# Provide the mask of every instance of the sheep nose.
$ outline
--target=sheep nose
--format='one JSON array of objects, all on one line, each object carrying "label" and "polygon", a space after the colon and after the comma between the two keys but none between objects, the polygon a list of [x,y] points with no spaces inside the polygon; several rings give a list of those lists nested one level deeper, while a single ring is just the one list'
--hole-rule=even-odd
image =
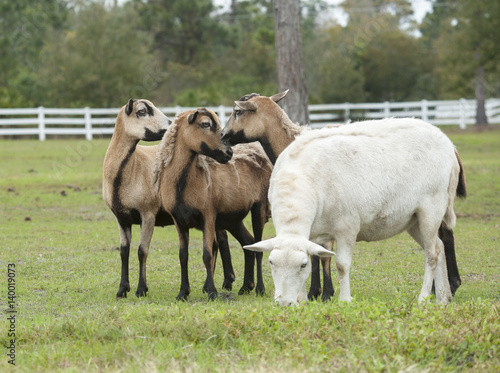
[{"label": "sheep nose", "polygon": [[290,300],[280,298],[276,300],[280,306],[288,307],[289,306],[295,305],[295,302],[294,302]]},{"label": "sheep nose", "polygon": [[230,159],[231,159],[233,155],[233,151],[231,147],[229,147],[226,149],[226,153],[229,158]]},{"label": "sheep nose", "polygon": [[221,135],[221,139],[223,143],[228,144],[229,144],[228,139],[229,141],[229,134],[224,131],[226,130],[223,130]]}]

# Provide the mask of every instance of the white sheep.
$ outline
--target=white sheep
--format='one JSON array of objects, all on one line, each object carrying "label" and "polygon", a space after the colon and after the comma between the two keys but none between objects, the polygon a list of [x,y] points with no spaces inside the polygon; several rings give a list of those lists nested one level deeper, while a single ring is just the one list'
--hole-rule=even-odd
[{"label": "white sheep", "polygon": [[453,144],[438,128],[417,119],[385,119],[355,123],[340,127],[307,132],[298,137],[279,156],[271,177],[269,194],[276,237],[244,248],[259,251],[270,251],[269,260],[275,285],[275,299],[281,306],[307,300],[305,282],[311,270],[309,255],[330,256],[335,255],[319,245],[333,240],[337,242],[336,264],[340,280],[340,300],[349,302],[351,298],[349,275],[355,241],[376,241],[386,239],[406,230],[424,248],[425,262],[424,279],[419,301],[425,300],[431,293],[432,284],[435,279],[437,303],[448,303],[451,297],[443,245],[437,233],[442,223],[450,230],[455,226],[456,218],[453,208],[457,188],[465,190],[463,167],[457,158]]}]

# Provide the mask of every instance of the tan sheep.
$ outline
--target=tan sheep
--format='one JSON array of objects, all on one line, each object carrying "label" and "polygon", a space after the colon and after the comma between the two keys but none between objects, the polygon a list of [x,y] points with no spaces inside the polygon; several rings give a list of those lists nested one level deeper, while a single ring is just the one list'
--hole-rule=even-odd
[{"label": "tan sheep", "polygon": [[[161,206],[159,193],[153,186],[153,175],[157,146],[144,146],[138,145],[140,140],[149,141],[161,140],[170,122],[168,118],[148,100],[131,100],[120,110],[117,117],[114,132],[104,159],[103,170],[103,199],[114,214],[118,223],[120,238],[120,246],[122,266],[120,286],[116,298],[126,297],[130,290],[129,277],[129,257],[131,237],[131,228],[133,224],[141,225],[141,233],[138,251],[140,269],[139,274],[139,280],[136,296],[145,296],[148,290],[146,279],[146,260],[148,255],[150,243],[155,226],[165,226],[174,224],[172,217]],[[226,232],[222,231],[217,233],[221,249],[221,254],[225,270],[225,281],[223,287],[229,288],[234,280],[234,274],[232,269]]]},{"label": "tan sheep", "polygon": [[[163,208],[171,214],[174,218],[179,237],[179,252],[181,268],[181,286],[177,299],[186,299],[190,292],[188,273],[188,250],[189,228],[196,228],[203,231],[203,260],[208,271],[204,288],[211,300],[218,296],[213,281],[213,261],[212,246],[214,229],[226,229],[243,245],[260,240],[264,225],[268,218],[269,210],[267,195],[272,165],[259,144],[251,144],[235,147],[234,154],[230,147],[222,143],[220,138],[221,130],[219,121],[215,113],[209,110],[201,108],[180,114],[172,123],[159,146],[155,172]],[[250,251],[245,251],[245,266],[244,283],[239,293],[244,293],[254,289],[254,264],[256,256]],[[257,256],[257,293],[261,294],[265,291],[262,276],[262,253]],[[243,219],[251,211],[255,240],[244,226]]]}]

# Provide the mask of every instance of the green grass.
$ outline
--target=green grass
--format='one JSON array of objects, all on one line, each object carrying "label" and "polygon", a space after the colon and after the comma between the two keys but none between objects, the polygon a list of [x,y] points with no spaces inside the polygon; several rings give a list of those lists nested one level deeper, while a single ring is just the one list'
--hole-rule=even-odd
[{"label": "green grass", "polygon": [[[115,300],[120,277],[118,225],[101,198],[102,162],[109,140],[50,140],[43,142],[32,140],[0,140],[0,268],[4,281],[0,288],[0,307],[7,309],[7,264],[16,264],[16,367],[9,366],[5,348],[0,358],[0,371],[15,370],[24,372],[79,371],[285,372],[351,371],[386,372],[499,371],[500,364],[500,130],[483,132],[447,130],[459,151],[467,174],[468,198],[455,204],[458,220],[455,232],[457,258],[463,282],[450,306],[443,307],[430,303],[421,307],[415,302],[423,280],[423,251],[405,234],[377,243],[360,243],[356,246],[351,276],[352,304],[339,303],[337,294],[332,302],[313,302],[293,308],[280,308],[272,302],[273,285],[269,266],[265,263],[264,272],[267,294],[262,298],[236,295],[243,278],[243,255],[235,240],[230,241],[236,276],[233,293],[210,303],[201,291],[205,276],[201,255],[201,234],[195,231],[191,233],[189,266],[192,292],[187,302],[175,302],[180,284],[176,231],[173,227],[158,228],[153,236],[147,269],[149,292],[145,299],[133,296],[138,280],[137,250],[139,227],[133,229],[133,249],[130,260],[131,292],[128,299]],[[0,340],[4,346],[9,344],[7,319],[1,314]],[[219,261],[215,284],[220,288],[223,278]],[[273,224],[267,224],[265,238],[274,236]],[[338,291],[338,277],[333,273],[334,285]]]}]

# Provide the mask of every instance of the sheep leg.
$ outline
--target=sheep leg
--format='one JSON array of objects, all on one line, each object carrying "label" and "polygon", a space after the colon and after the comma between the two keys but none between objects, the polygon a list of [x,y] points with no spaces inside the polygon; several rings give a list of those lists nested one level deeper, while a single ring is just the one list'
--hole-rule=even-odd
[{"label": "sheep leg", "polygon": [[[440,252],[442,248],[438,242],[437,229],[433,233],[430,226],[424,226],[422,222],[426,222],[425,218],[423,219],[419,219],[419,223],[408,230],[408,232],[421,246],[424,250],[425,265],[424,268],[424,277],[421,292],[418,298],[419,303],[423,302],[428,298],[431,293],[434,277],[439,258]],[[439,291],[442,289],[436,289]],[[444,264],[444,257],[443,262]]]},{"label": "sheep leg", "polygon": [[213,245],[215,238],[215,221],[210,220],[205,217],[205,222],[203,234],[203,261],[206,267],[207,275],[205,283],[203,288],[208,294],[209,299],[212,300],[216,299],[218,294],[214,282],[214,271],[213,273],[214,265]]},{"label": "sheep leg", "polygon": [[141,233],[140,242],[138,250],[139,268],[139,281],[138,286],[136,292],[136,297],[146,296],[148,289],[146,277],[146,263],[150,245],[154,229],[155,220],[155,216],[152,214],[148,215],[144,214],[142,217],[141,228]]},{"label": "sheep leg", "polygon": [[350,289],[350,268],[352,261],[352,254],[354,246],[356,240],[355,237],[353,239],[349,239],[343,238],[337,240],[337,244],[336,265],[339,277],[340,287],[339,301],[350,302],[352,299]]},{"label": "sheep leg", "polygon": [[179,255],[181,270],[181,285],[179,293],[176,298],[178,300],[187,300],[187,298],[190,293],[190,288],[188,276],[188,260],[189,230],[180,226],[176,224],[179,240]]},{"label": "sheep leg", "polygon": [[232,284],[235,280],[235,276],[234,271],[232,264],[231,255],[228,243],[228,238],[227,234],[225,230],[216,230],[216,237],[219,244],[219,249],[221,257],[224,273],[224,281],[222,287],[224,289],[230,291],[232,290]]},{"label": "sheep leg", "polygon": [[[216,264],[219,247],[218,243],[216,239],[214,239],[212,246],[212,251],[211,266],[211,270],[213,274],[215,274]],[[207,293],[208,291],[205,284],[202,290],[203,293]]]},{"label": "sheep leg", "polygon": [[320,267],[320,257],[315,255],[311,255],[311,263],[312,267],[311,276],[311,282],[310,289],[308,295],[308,300],[314,300],[318,298],[321,294],[321,290]]},{"label": "sheep leg", "polygon": [[[249,250],[244,249],[245,266],[243,286],[242,286],[237,294],[242,295],[251,292],[254,288],[254,269],[255,257],[254,252]],[[242,246],[249,245],[253,244],[255,242],[253,237],[243,224],[243,222],[239,222],[236,226],[228,230],[238,241]]]},{"label": "sheep leg", "polygon": [[453,230],[449,229],[442,223],[438,231],[438,235],[444,245],[448,279],[452,295],[454,295],[456,291],[461,285],[461,279],[459,273],[455,252],[455,247]]},{"label": "sheep leg", "polygon": [[[253,204],[251,211],[253,234],[254,232],[254,242],[260,242],[262,239],[263,229],[267,219],[267,210],[261,202]],[[261,295],[262,297],[265,293],[265,286],[263,280],[262,266],[263,252],[256,252],[255,255],[256,260],[257,282],[255,290],[256,290],[256,295]]]},{"label": "sheep leg", "polygon": [[121,277],[119,289],[116,296],[118,300],[118,298],[126,298],[127,294],[130,290],[129,277],[129,259],[131,236],[131,226],[118,222],[120,238],[120,244],[121,270]]},{"label": "sheep leg", "polygon": [[441,240],[437,237],[437,244],[439,248],[438,262],[434,276],[434,280],[436,285],[436,303],[447,304],[451,301],[452,295],[449,282],[448,277],[447,265],[445,257],[445,249],[443,244]]},{"label": "sheep leg", "polygon": [[[331,257],[326,257],[321,259],[323,270],[323,285],[322,300],[325,301],[329,300],[333,297],[334,293],[334,288],[332,283],[331,274]],[[322,246],[329,250],[333,252],[333,242],[329,242]],[[318,270],[319,272],[319,267]]]}]

